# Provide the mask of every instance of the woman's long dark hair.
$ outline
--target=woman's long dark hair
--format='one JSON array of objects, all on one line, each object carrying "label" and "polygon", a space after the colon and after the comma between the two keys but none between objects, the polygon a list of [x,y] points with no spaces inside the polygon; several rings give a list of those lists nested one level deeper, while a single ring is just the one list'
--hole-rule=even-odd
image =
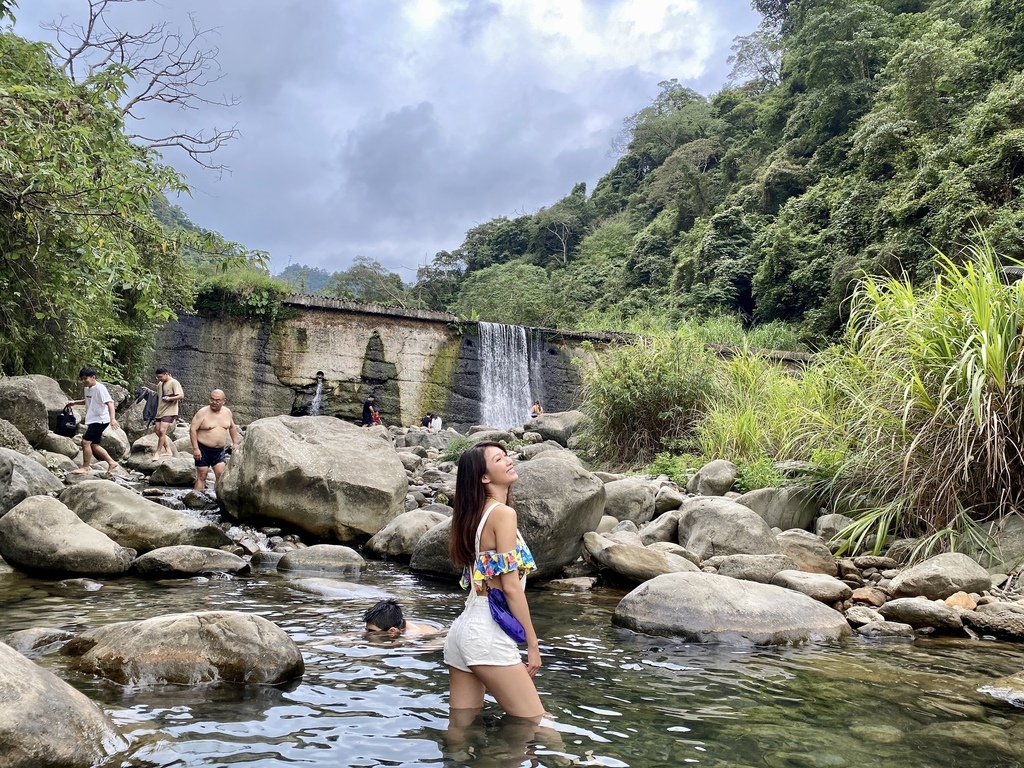
[{"label": "woman's long dark hair", "polygon": [[[486,487],[481,481],[487,470],[485,452],[488,447],[496,447],[505,453],[505,447],[498,442],[483,441],[467,449],[462,455],[458,464],[449,549],[449,555],[453,563],[463,567],[470,566],[475,558],[475,539],[476,529],[482,516],[487,498]],[[511,489],[507,504],[512,506]]]}]

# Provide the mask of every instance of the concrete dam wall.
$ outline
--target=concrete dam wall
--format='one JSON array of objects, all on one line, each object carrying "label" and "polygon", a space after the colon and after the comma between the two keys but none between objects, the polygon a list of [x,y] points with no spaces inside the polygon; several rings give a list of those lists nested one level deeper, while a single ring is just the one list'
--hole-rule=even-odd
[{"label": "concrete dam wall", "polygon": [[293,296],[283,302],[294,311],[272,325],[242,318],[184,316],[164,328],[158,336],[154,362],[168,367],[187,393],[182,412],[188,417],[206,403],[211,389],[222,388],[239,424],[274,415],[320,413],[358,422],[365,396],[374,394],[385,424],[416,425],[427,410],[439,414],[446,425],[461,428],[484,422],[484,416],[503,422],[490,425],[503,428],[528,421],[531,402],[538,398],[549,412],[576,408],[580,402],[580,376],[573,359],[588,360],[583,341],[590,340],[600,347],[614,339],[612,335],[586,334],[468,322],[449,314],[357,304],[317,297]]}]

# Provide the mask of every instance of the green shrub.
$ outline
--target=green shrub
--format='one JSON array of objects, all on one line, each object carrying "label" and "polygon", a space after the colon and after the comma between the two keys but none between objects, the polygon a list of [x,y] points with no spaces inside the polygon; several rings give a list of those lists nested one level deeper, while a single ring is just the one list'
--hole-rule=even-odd
[{"label": "green shrub", "polygon": [[445,445],[444,449],[439,458],[443,461],[458,462],[464,452],[470,448],[473,444],[468,438],[460,436],[452,439]]},{"label": "green shrub", "polygon": [[758,489],[778,487],[784,483],[784,478],[781,472],[776,468],[773,459],[763,456],[750,463],[739,464],[734,490],[740,493],[744,493]]},{"label": "green shrub", "polygon": [[259,318],[272,322],[280,316],[281,299],[293,292],[291,285],[285,281],[272,277],[263,270],[256,267],[242,267],[228,270],[204,277],[199,284],[196,306],[201,312],[218,316]]},{"label": "green shrub", "polygon": [[716,358],[691,336],[676,335],[668,338],[638,339],[632,343],[613,347],[605,354],[595,358],[595,364],[589,368],[582,366],[584,412],[589,416],[588,425],[580,435],[589,452],[600,460],[624,466],[635,466],[649,462],[668,445],[685,445],[693,436],[704,414],[713,387]]},{"label": "green shrub", "polygon": [[685,487],[689,479],[706,460],[700,457],[689,454],[674,454],[670,452],[661,452],[656,455],[651,463],[644,470],[644,474],[664,475],[681,487]]}]

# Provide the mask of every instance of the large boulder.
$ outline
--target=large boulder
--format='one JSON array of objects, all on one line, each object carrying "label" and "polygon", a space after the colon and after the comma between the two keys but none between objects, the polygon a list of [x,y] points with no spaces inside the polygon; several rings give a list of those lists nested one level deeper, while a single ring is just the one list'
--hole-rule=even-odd
[{"label": "large boulder", "polygon": [[0,448],[0,518],[20,502],[29,497],[60,491],[64,486],[55,476],[33,459],[9,448]]},{"label": "large boulder", "polygon": [[609,570],[630,582],[641,583],[666,573],[693,572],[699,571],[698,566],[679,555],[647,548],[643,546],[618,543],[603,535],[588,531],[583,538],[585,559],[598,567]]},{"label": "large boulder", "polygon": [[814,533],[827,542],[831,542],[839,532],[843,530],[855,522],[852,518],[836,513],[823,515],[815,520]]},{"label": "large boulder", "polygon": [[331,536],[340,541],[350,541],[375,534],[403,511],[408,482],[404,467],[390,443],[364,429],[332,417],[301,417],[280,416],[256,420],[247,428],[244,446],[232,458],[218,488],[218,496],[225,509],[240,520],[267,518],[285,521],[317,536]]},{"label": "large boulder", "polygon": [[365,546],[366,550],[380,557],[406,559],[410,557],[420,539],[427,531],[449,518],[441,512],[417,509],[399,515],[367,542]]},{"label": "large boulder", "polygon": [[80,387],[73,397],[63,390],[59,382],[52,378],[41,374],[31,374],[26,377],[33,381],[39,397],[42,402],[47,413],[48,427],[51,431],[56,427],[58,417],[62,412],[67,402],[73,399],[81,399],[82,395]]},{"label": "large boulder", "polygon": [[78,457],[81,451],[80,447],[72,438],[50,432],[39,442],[38,446],[39,450],[60,454],[70,459],[74,459]]},{"label": "large boulder", "polygon": [[1008,573],[1019,570],[1024,566],[1024,516],[1017,514],[1007,514],[990,524],[988,530],[991,537],[991,556],[979,558],[983,564],[992,572]]},{"label": "large boulder", "polygon": [[803,594],[770,585],[704,573],[676,573],[659,576],[639,586],[623,598],[614,611],[613,623],[645,634],[681,637],[692,642],[742,644],[781,644],[836,640],[850,634],[849,624],[841,614]]},{"label": "large boulder", "polygon": [[563,412],[543,413],[523,425],[525,429],[540,434],[543,440],[550,440],[556,442],[563,447],[567,447],[569,440],[585,421],[585,415],[579,411],[572,410]]},{"label": "large boulder", "polygon": [[6,419],[0,418],[0,448],[6,448],[27,456],[33,451],[32,447],[17,427]]},{"label": "large boulder", "polygon": [[980,593],[991,587],[991,580],[986,569],[966,555],[959,553],[944,553],[928,559],[901,572],[894,577],[889,587],[889,591],[893,598],[923,596],[933,600],[945,598],[957,592]]},{"label": "large boulder", "polygon": [[278,563],[278,570],[285,571],[347,572],[352,571],[358,572],[365,563],[361,555],[350,547],[340,545],[320,544],[287,552]]},{"label": "large boulder", "polygon": [[739,554],[780,554],[780,547],[770,528],[764,520],[750,509],[725,498],[699,497],[689,501],[680,508],[677,530],[678,543],[698,555],[704,560],[713,556]]},{"label": "large boulder", "polygon": [[[604,483],[578,463],[560,456],[568,451],[555,451],[542,454],[529,461],[515,464],[520,479],[512,486],[513,504],[517,512],[519,530],[534,555],[538,568],[531,575],[536,578],[550,578],[561,574],[562,568],[577,559],[582,554],[582,538],[585,532],[596,530],[601,519],[605,498]],[[410,564],[412,570],[447,575],[458,575],[462,572],[452,564],[447,553],[451,522],[447,520],[422,536],[413,552]]]},{"label": "large boulder", "polygon": [[916,628],[926,627],[959,630],[963,627],[963,622],[957,612],[942,602],[915,598],[897,598],[886,603],[879,608],[879,612],[886,620],[906,624]]},{"label": "large boulder", "polygon": [[[0,378],[0,417],[12,423],[34,447],[43,438],[49,430],[49,425],[46,405],[32,376],[15,376],[17,377]],[[67,401],[66,397],[62,407]]]},{"label": "large boulder", "polygon": [[62,648],[62,653],[71,658],[70,666],[73,670],[99,676],[124,685],[192,685],[220,682],[265,685],[281,684],[300,676],[304,670],[303,659],[297,646],[281,628],[261,616],[229,611],[211,611],[166,615],[140,621],[118,622],[81,633]]},{"label": "large boulder", "polygon": [[738,473],[738,466],[731,462],[723,459],[718,459],[707,463],[696,472],[689,480],[687,484],[687,492],[705,496],[722,496],[732,488]]},{"label": "large boulder", "polygon": [[639,526],[651,520],[655,513],[655,500],[657,495],[658,485],[650,480],[640,477],[629,477],[605,483],[605,506],[604,513],[620,521],[629,520]]},{"label": "large boulder", "polygon": [[151,486],[189,487],[194,485],[196,478],[196,469],[193,457],[179,456],[162,457],[152,464],[153,468],[149,478]]},{"label": "large boulder", "polygon": [[231,540],[216,524],[185,513],[169,509],[117,484],[100,480],[85,480],[64,490],[60,497],[61,501],[84,521],[122,546],[131,548],[141,553],[173,545],[189,545],[214,548],[231,544]]},{"label": "large boulder", "polygon": [[853,593],[850,586],[834,577],[821,573],[812,573],[799,570],[785,570],[776,573],[771,582],[773,585],[800,592],[820,602],[831,604],[849,599]]},{"label": "large boulder", "polygon": [[0,764],[6,768],[88,768],[106,762],[107,758],[128,747],[128,742],[121,736],[112,722],[91,700],[68,684],[6,645],[0,643]]},{"label": "large boulder", "polygon": [[9,564],[29,571],[51,571],[70,574],[99,575],[116,575],[128,570],[136,554],[134,550],[122,547],[103,533],[88,525],[60,501],[49,496],[32,496],[19,503],[0,520],[0,556]]},{"label": "large boulder", "polygon": [[821,507],[815,496],[807,489],[794,487],[756,489],[737,497],[736,502],[751,509],[763,518],[770,527],[784,530],[795,529],[810,530]]},{"label": "large boulder", "polygon": [[153,550],[137,558],[133,564],[133,570],[141,576],[156,578],[183,577],[209,573],[247,573],[250,569],[249,563],[237,555],[218,549],[185,545],[176,545]]},{"label": "large boulder", "polygon": [[732,578],[770,584],[775,575],[782,571],[789,570],[797,570],[796,564],[785,554],[755,555],[738,554],[722,557],[717,569],[718,575],[727,576]]},{"label": "large boulder", "polygon": [[829,548],[821,538],[807,531],[795,528],[779,533],[776,537],[781,553],[791,558],[801,571],[824,574],[831,576],[837,576],[837,566],[836,561]]}]

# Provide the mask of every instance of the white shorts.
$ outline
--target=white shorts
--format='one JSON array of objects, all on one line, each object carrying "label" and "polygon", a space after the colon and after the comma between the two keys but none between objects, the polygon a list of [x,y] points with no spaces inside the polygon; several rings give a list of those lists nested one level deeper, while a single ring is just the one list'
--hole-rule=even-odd
[{"label": "white shorts", "polygon": [[453,623],[444,642],[444,664],[465,672],[471,672],[471,666],[513,666],[523,662],[517,645],[491,617],[488,600],[479,598],[463,612]]}]

